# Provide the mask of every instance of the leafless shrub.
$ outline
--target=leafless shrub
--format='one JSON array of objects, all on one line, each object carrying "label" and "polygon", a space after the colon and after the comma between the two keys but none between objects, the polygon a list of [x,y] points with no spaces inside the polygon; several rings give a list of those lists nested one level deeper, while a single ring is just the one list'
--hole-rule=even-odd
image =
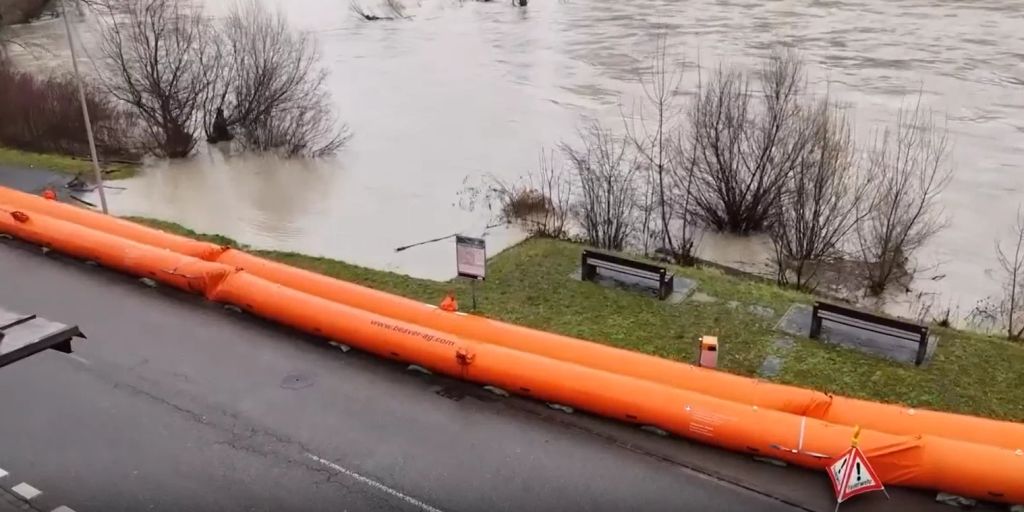
[{"label": "leafless shrub", "polygon": [[769,232],[773,246],[777,282],[809,290],[816,286],[815,279],[821,267],[841,257],[848,236],[856,226],[864,209],[859,208],[865,196],[863,183],[858,178],[854,142],[849,121],[838,107],[826,98],[799,116],[801,126],[796,129],[807,131],[809,143],[797,157],[792,170],[784,175],[780,189],[780,197]]},{"label": "leafless shrub", "polygon": [[105,85],[112,95],[134,108],[140,117],[151,141],[149,149],[156,155],[177,158],[189,156],[196,144],[196,133],[203,101],[209,90],[211,80],[217,76],[216,44],[211,26],[197,10],[180,0],[122,0],[115,10],[109,11],[109,19],[103,30],[102,52],[106,58]]},{"label": "leafless shrub", "polygon": [[[71,76],[39,77],[13,69],[6,60],[0,58],[0,120],[0,145],[28,151],[84,156],[89,154],[85,127],[77,84]],[[108,158],[122,160],[134,160],[140,156],[137,151],[137,119],[118,107],[113,100],[93,84],[84,83],[86,103],[89,109],[98,152]]]},{"label": "leafless shrub", "polygon": [[0,0],[0,26],[25,23],[40,16],[46,9],[48,2],[47,0]]},{"label": "leafless shrub", "polygon": [[[651,241],[656,239],[660,249],[668,251],[676,263],[689,263],[693,262],[694,240],[689,204],[692,194],[692,171],[678,138],[682,128],[679,124],[683,109],[677,103],[684,69],[669,61],[666,39],[663,34],[658,39],[649,67],[639,78],[645,99],[629,119],[623,114],[627,137],[646,168],[643,174],[643,192],[640,196],[641,229],[645,254]],[[657,226],[652,228],[650,221],[657,218]]]},{"label": "leafless shrub", "polygon": [[405,6],[402,4],[401,0],[384,0],[384,4],[387,10],[392,13],[395,17],[400,18],[409,18],[409,16],[407,15]]},{"label": "leafless shrub", "polygon": [[636,233],[636,223],[638,184],[638,174],[642,166],[638,156],[632,151],[630,142],[614,134],[595,122],[580,132],[581,146],[577,147],[562,143],[563,152],[569,160],[580,190],[576,206],[576,213],[588,243],[595,247],[612,250],[623,250]]},{"label": "leafless shrub", "polygon": [[406,13],[406,9],[400,0],[383,0],[382,6],[385,11],[390,13],[390,15],[380,15],[375,12],[368,9],[358,0],[351,0],[349,6],[351,12],[361,19],[368,21],[373,21],[403,19],[410,18]]},{"label": "leafless shrub", "polygon": [[211,132],[212,106],[224,108],[227,126],[237,131],[237,140],[247,149],[258,151],[275,151],[287,156],[320,156],[333,153],[349,139],[348,126],[338,126],[330,107],[330,100],[326,85],[326,71],[319,67],[319,51],[310,35],[292,31],[283,13],[267,11],[258,0],[247,0],[234,5],[220,31],[222,64],[210,92],[213,105],[207,106],[206,119],[207,133]]},{"label": "leafless shrub", "polygon": [[706,83],[701,78],[695,103],[690,112],[690,132],[696,178],[694,190],[694,206],[700,218],[714,229],[741,234],[763,231],[767,228],[778,201],[784,178],[793,167],[806,142],[799,130],[799,96],[806,86],[802,60],[793,52],[774,52],[763,66],[758,106],[754,104],[750,77],[744,72],[719,68]]},{"label": "leafless shrub", "polygon": [[1020,341],[1024,336],[1024,209],[1018,209],[1010,245],[1008,250],[1004,250],[999,242],[996,246],[997,258],[1004,273],[1005,281],[1003,285],[1003,299],[999,307],[1000,313],[1006,328],[1006,335],[1009,340]]},{"label": "leafless shrub", "polygon": [[870,295],[880,295],[892,281],[902,274],[913,274],[914,270],[910,268],[910,256],[946,225],[937,199],[951,178],[951,171],[946,162],[949,149],[947,128],[937,126],[931,113],[923,110],[919,97],[912,108],[901,107],[894,126],[876,132],[867,160],[866,172],[871,184],[870,199],[864,203],[865,212],[856,232],[859,252],[866,265],[865,286]]},{"label": "leafless shrub", "polygon": [[570,218],[573,195],[573,183],[557,165],[553,152],[541,156],[537,171],[528,175],[524,180],[514,184],[509,184],[495,180],[493,190],[497,195],[502,220],[506,222],[518,222],[525,225],[531,235],[560,239],[569,237]]}]

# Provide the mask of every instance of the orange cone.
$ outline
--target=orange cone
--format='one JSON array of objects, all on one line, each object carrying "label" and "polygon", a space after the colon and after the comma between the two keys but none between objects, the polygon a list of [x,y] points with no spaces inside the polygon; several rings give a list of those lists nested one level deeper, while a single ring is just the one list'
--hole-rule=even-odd
[{"label": "orange cone", "polygon": [[445,311],[454,312],[458,310],[458,304],[456,299],[452,292],[448,292],[445,297],[440,304],[439,308]]}]

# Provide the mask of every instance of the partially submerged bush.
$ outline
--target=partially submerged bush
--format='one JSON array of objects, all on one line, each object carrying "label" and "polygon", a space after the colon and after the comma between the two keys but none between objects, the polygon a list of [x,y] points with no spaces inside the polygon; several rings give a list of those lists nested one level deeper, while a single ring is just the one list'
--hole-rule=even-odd
[{"label": "partially submerged bush", "polygon": [[510,195],[507,203],[502,206],[502,215],[505,219],[512,220],[525,220],[538,215],[542,215],[546,213],[550,210],[550,200],[539,191],[534,189],[518,189]]},{"label": "partially submerged bush", "polygon": [[349,138],[347,126],[338,124],[330,107],[330,99],[326,87],[326,71],[319,67],[320,54],[310,35],[291,30],[283,13],[267,11],[257,0],[249,0],[235,6],[225,21],[220,36],[221,64],[217,72],[221,74],[212,87],[215,106],[225,109],[227,126],[235,129],[238,140],[244,148],[256,151],[276,152],[286,156],[320,156],[336,152]]},{"label": "partially submerged bush", "polygon": [[570,226],[573,184],[562,168],[557,166],[553,154],[541,157],[538,171],[529,174],[526,179],[514,184],[508,184],[495,179],[492,188],[492,193],[496,194],[502,220],[506,222],[515,222],[525,226],[531,235],[560,239],[568,238]]},{"label": "partially submerged bush", "polygon": [[579,190],[575,205],[575,215],[580,224],[587,243],[598,248],[620,251],[633,241],[638,231],[639,193],[642,164],[639,157],[632,149],[633,145],[624,137],[617,136],[596,121],[580,132],[580,145],[563,144],[562,149],[570,163]]},{"label": "partially submerged bush", "polygon": [[[207,18],[199,6],[181,0],[122,0],[106,6],[108,18],[103,31],[103,50],[106,65],[105,84],[113,96],[130,106],[143,122],[150,140],[149,150],[159,156],[178,158],[190,155],[199,140],[198,133],[204,128],[210,142],[233,138],[228,129],[238,131],[234,136],[246,150],[279,152],[286,156],[320,156],[334,152],[349,139],[347,127],[336,123],[326,88],[326,73],[319,65],[319,54],[311,36],[290,29],[283,15],[265,10],[258,0],[251,0],[235,5],[226,19],[218,23]],[[225,112],[225,118],[214,119],[219,108]]]},{"label": "partially submerged bush", "polygon": [[880,295],[892,283],[905,275],[914,275],[910,256],[947,224],[937,199],[951,179],[952,169],[947,163],[949,151],[948,132],[945,126],[937,126],[931,113],[923,109],[919,98],[913,107],[902,107],[899,111],[895,124],[878,132],[868,153],[865,169],[871,186],[869,199],[863,203],[864,215],[856,231],[858,248],[861,259],[867,263],[864,281],[869,294]]},{"label": "partially submerged bush", "polygon": [[718,230],[743,235],[767,230],[778,203],[786,176],[793,168],[808,142],[801,128],[800,98],[807,88],[801,60],[793,53],[774,53],[763,66],[760,91],[755,92],[752,78],[747,72],[720,67],[706,82],[701,81],[690,114],[689,132],[695,167],[694,205],[696,214],[708,225]]}]

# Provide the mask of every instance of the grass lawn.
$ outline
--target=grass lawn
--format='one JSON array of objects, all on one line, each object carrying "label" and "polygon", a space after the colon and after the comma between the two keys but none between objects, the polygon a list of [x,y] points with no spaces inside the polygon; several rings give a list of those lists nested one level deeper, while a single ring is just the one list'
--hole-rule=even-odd
[{"label": "grass lawn", "polygon": [[[569,279],[578,264],[581,246],[565,242],[533,239],[502,252],[489,261],[487,281],[478,287],[479,313],[494,318],[692,363],[697,355],[697,341],[701,335],[718,335],[720,344],[719,364],[723,370],[753,376],[779,335],[772,327],[793,302],[811,303],[814,297],[705,268],[679,268],[676,273],[699,281],[698,290],[720,300],[708,303],[687,302],[671,305],[646,296]],[[933,360],[925,369],[882,360],[850,350],[800,338],[789,353],[777,381],[855,397],[1024,422],[1024,346],[991,337],[937,328],[940,344]],[[449,288],[457,293],[463,310],[469,306],[469,285],[462,281],[442,283],[373,270],[330,259],[246,248],[260,256],[423,301],[438,303]],[[130,219],[150,226],[227,245],[238,245],[226,237],[197,234],[176,224],[139,218]],[[745,304],[770,307],[776,314],[770,319],[748,312]],[[729,300],[743,305],[730,307]]]},{"label": "grass lawn", "polygon": [[[86,178],[92,180],[93,166],[91,160],[87,159],[83,160],[64,155],[27,152],[0,146],[0,165],[35,168],[70,174],[76,174],[82,172],[86,173]],[[113,163],[108,165],[103,165],[101,161],[101,168],[105,171],[104,178],[110,180],[126,179],[135,175],[138,170],[138,165]]]}]

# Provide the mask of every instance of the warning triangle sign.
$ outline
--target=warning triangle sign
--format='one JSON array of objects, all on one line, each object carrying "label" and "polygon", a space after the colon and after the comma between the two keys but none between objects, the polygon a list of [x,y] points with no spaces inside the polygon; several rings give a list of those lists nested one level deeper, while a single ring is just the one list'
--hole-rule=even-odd
[{"label": "warning triangle sign", "polygon": [[828,467],[829,476],[835,493],[837,497],[841,496],[841,490],[845,476],[845,472],[844,471],[848,465],[852,456],[854,449],[852,448],[842,455]]},{"label": "warning triangle sign", "polygon": [[854,496],[871,491],[885,490],[877,475],[868,463],[865,455],[858,448],[853,447],[828,466],[828,473],[839,504]]},{"label": "warning triangle sign", "polygon": [[867,459],[859,449],[854,448],[851,455],[850,461],[844,469],[845,475],[845,479],[841,489],[842,493],[839,497],[840,502],[844,501],[849,498],[856,495],[872,491],[885,490],[877,475],[867,462]]}]

